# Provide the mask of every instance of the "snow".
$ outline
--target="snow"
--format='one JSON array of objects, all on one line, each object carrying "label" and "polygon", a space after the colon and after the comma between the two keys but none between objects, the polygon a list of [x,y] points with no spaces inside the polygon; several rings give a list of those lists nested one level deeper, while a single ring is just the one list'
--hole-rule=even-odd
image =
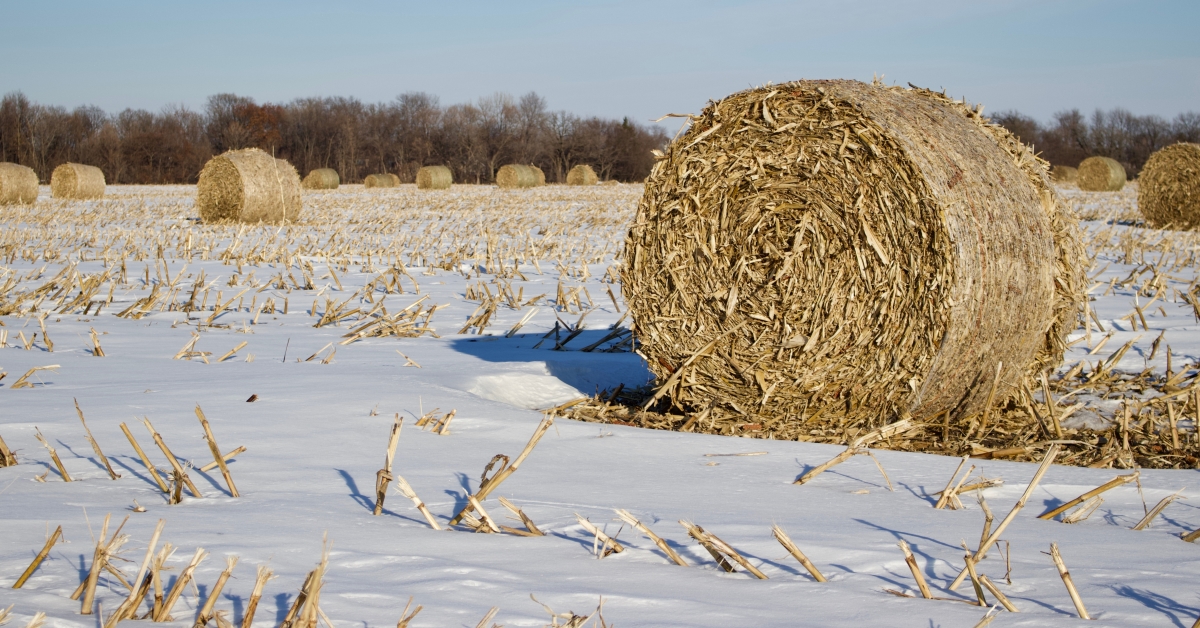
[{"label": "snow", "polygon": [[[167,520],[163,538],[180,548],[171,562],[173,579],[198,546],[211,552],[173,613],[176,625],[190,625],[230,554],[242,559],[216,605],[240,625],[257,564],[269,564],[278,577],[267,584],[254,625],[276,626],[319,559],[324,535],[333,546],[320,606],[338,628],[392,626],[409,599],[425,607],[411,626],[474,626],[494,606],[503,626],[543,626],[551,619],[531,595],[557,612],[591,613],[603,598],[605,621],[616,626],[973,626],[986,610],[961,602],[899,598],[884,588],[920,595],[896,542],[907,540],[936,596],[970,601],[971,585],[944,590],[963,567],[961,544],[978,545],[984,516],[972,495],[963,510],[934,510],[933,505],[959,461],[944,456],[875,451],[896,489],[890,491],[872,460],[859,455],[799,487],[792,480],[841,451],[835,446],[667,432],[558,420],[519,469],[484,503],[499,522],[516,527],[495,498],[502,495],[521,507],[547,535],[535,537],[432,530],[404,496],[391,492],[381,516],[372,516],[374,485],[395,415],[405,418],[393,472],[406,478],[443,526],[479,485],[479,474],[496,453],[516,457],[542,418],[538,410],[623,383],[635,387],[651,377],[635,353],[580,352],[620,319],[602,280],[637,199],[637,187],[615,186],[586,192],[562,191],[519,197],[544,233],[579,250],[609,242],[608,253],[566,284],[586,286],[596,306],[583,333],[562,351],[533,347],[555,324],[556,312],[545,304],[518,334],[503,336],[528,310],[499,309],[484,335],[454,335],[478,304],[462,298],[468,286],[493,278],[414,264],[408,268],[422,292],[387,295],[390,312],[428,295],[439,338],[371,338],[337,346],[353,323],[317,328],[307,310],[316,292],[340,302],[382,270],[362,272],[360,260],[324,280],[326,258],[311,253],[316,291],[264,291],[291,298],[288,315],[229,311],[202,332],[196,350],[213,352],[210,363],[172,359],[207,315],[156,311],[137,321],[113,316],[143,295],[143,261],[129,263],[130,283],[99,316],[52,314],[45,321],[56,349],[23,350],[15,336],[40,331],[36,317],[0,317],[10,335],[0,354],[0,433],[21,464],[0,470],[0,608],[13,604],[12,627],[43,610],[54,628],[98,626],[69,597],[92,561],[92,535],[107,512],[132,536],[123,568],[131,578],[158,518]],[[1142,471],[1141,482],[1107,492],[1097,513],[1077,525],[1037,520],[1035,516],[1126,471],[1054,466],[980,567],[1022,612],[1000,613],[991,626],[1068,626],[1080,621],[1047,551],[1055,541],[1097,626],[1190,626],[1200,613],[1200,549],[1177,538],[1200,526],[1197,471]],[[1103,294],[1112,278],[1123,279],[1141,263],[1125,264],[1110,253],[1101,255],[1092,306],[1114,337],[1093,357],[1085,339],[1073,347],[1065,363],[1103,358],[1140,334],[1120,369],[1166,368],[1166,344],[1176,369],[1200,357],[1200,336],[1190,306],[1167,295],[1146,311],[1151,331],[1134,331],[1119,319],[1131,312],[1136,284]],[[126,422],[157,466],[166,466],[140,421],[147,416],[176,454],[200,467],[212,460],[193,409],[200,404],[222,449],[248,448],[228,465],[242,497],[230,498],[219,472],[188,471],[204,496],[168,506],[118,427]],[[128,206],[132,222],[159,211],[179,230],[189,230],[190,188],[110,187],[110,203]],[[979,473],[1005,481],[984,493],[999,522],[1021,495],[1036,465],[973,459]],[[506,202],[495,190],[466,186],[436,202],[472,206],[478,224],[492,223],[507,243],[519,241],[523,218],[488,215]],[[679,519],[695,522],[733,546],[770,578],[724,573],[678,524]],[[1107,214],[1129,211],[1130,191],[1112,198],[1063,190],[1088,218],[1087,231],[1155,237],[1132,224],[1105,223]],[[341,203],[388,208],[421,204],[414,190],[375,195],[346,185],[322,210],[332,217]],[[561,273],[550,257],[520,265],[524,295],[555,294]],[[612,509],[627,508],[679,551],[691,567],[677,567],[648,539],[618,522]],[[224,285],[238,268],[193,256],[184,276],[205,273],[228,298],[243,288]],[[771,524],[780,524],[830,581],[818,584],[771,536]],[[67,537],[22,589],[10,588],[57,524]],[[576,512],[615,536],[628,550],[599,560]],[[63,267],[63,261],[17,261],[0,267],[0,281],[47,266],[43,278],[22,283],[22,290],[38,286]],[[112,224],[89,229],[81,224],[21,225],[32,234],[100,238]],[[89,446],[74,410],[74,399],[122,479],[111,481]],[[445,436],[418,429],[412,419],[434,409],[457,412]],[[1145,531],[1130,530],[1150,505],[1182,488],[1184,495]],[[106,617],[126,595],[123,586],[106,574],[96,596]],[[63,482],[33,434],[40,428],[75,481]],[[31,377],[35,388],[11,390],[11,383],[29,368],[52,364],[61,368]],[[557,207],[586,229],[565,233],[544,212]],[[1073,421],[1102,421],[1106,401],[1088,401]],[[1171,270],[1171,286],[1183,290],[1197,276],[1194,265]],[[298,362],[332,341],[338,352],[330,363]],[[88,330],[99,331],[106,358],[92,357]],[[311,228],[322,243],[339,227],[333,219]],[[218,364],[214,359],[244,340],[250,343],[234,358]],[[172,246],[166,249],[171,275],[185,269]],[[1150,343],[1164,331],[1163,350],[1150,362]],[[245,267],[264,281],[280,268]],[[80,271],[100,273],[104,263],[87,260]]]}]

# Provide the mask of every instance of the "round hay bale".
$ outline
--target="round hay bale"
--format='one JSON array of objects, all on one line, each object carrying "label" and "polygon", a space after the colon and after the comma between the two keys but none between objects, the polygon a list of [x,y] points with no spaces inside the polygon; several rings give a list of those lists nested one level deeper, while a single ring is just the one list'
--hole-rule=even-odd
[{"label": "round hay bale", "polygon": [[451,170],[445,166],[425,166],[418,171],[416,177],[417,189],[448,189],[453,184],[453,178]]},{"label": "round hay bale", "polygon": [[584,185],[596,185],[598,182],[598,178],[594,170],[588,165],[575,165],[568,173],[566,184],[579,186]]},{"label": "round hay bale", "polygon": [[537,167],[517,164],[508,164],[500,168],[497,172],[495,179],[497,185],[502,188],[524,188],[535,187],[544,184],[544,175]]},{"label": "round hay bale", "polygon": [[1051,169],[1050,174],[1053,181],[1060,183],[1075,183],[1078,178],[1078,169],[1073,167],[1060,165],[1054,165]]},{"label": "round hay bale", "polygon": [[96,167],[68,162],[56,167],[51,176],[51,194],[53,198],[81,200],[102,198],[104,194],[106,184],[103,171]]},{"label": "round hay bale", "polygon": [[365,178],[363,183],[365,188],[385,188],[398,187],[400,184],[399,176],[389,173],[370,174]]},{"label": "round hay bale", "polygon": [[1105,157],[1089,157],[1079,164],[1077,178],[1077,183],[1080,189],[1086,191],[1118,191],[1122,189],[1126,181],[1126,171],[1118,161]]},{"label": "round hay bale", "polygon": [[301,181],[294,167],[288,161],[273,158],[270,154],[256,148],[229,151],[209,160],[201,171],[197,188],[197,205],[202,220],[207,223],[228,221],[277,224],[298,221],[301,214]]},{"label": "round hay bale", "polygon": [[1179,229],[1193,229],[1200,225],[1200,143],[1177,143],[1153,153],[1139,174],[1138,205],[1140,210],[1150,224],[1157,227],[1171,227]]},{"label": "round hay bale", "polygon": [[327,168],[313,169],[302,181],[302,186],[306,189],[322,190],[329,189],[337,189],[340,184],[340,177],[334,169]]},{"label": "round hay bale", "polygon": [[909,415],[924,421],[947,415],[956,422],[982,412],[1001,362],[995,401],[1005,402],[1025,376],[1058,364],[1082,303],[1084,256],[1076,218],[1058,202],[1044,163],[1005,129],[988,123],[974,110],[935,92],[846,81],[803,81],[744,91],[711,104],[654,165],[623,251],[622,282],[643,354],[659,383],[647,406],[705,413],[695,428],[727,434],[759,433],[777,438],[838,438]]},{"label": "round hay bale", "polygon": [[0,165],[0,205],[17,204],[32,204],[36,201],[39,191],[37,175],[33,169],[15,163],[3,162]]}]

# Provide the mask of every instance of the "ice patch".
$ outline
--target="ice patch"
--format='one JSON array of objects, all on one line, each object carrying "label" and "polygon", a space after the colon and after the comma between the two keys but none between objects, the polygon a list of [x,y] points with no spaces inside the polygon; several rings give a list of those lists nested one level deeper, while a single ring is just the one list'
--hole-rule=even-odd
[{"label": "ice patch", "polygon": [[577,389],[550,375],[527,373],[506,373],[476,377],[467,388],[468,392],[483,398],[522,408],[538,410],[555,406],[586,395]]}]

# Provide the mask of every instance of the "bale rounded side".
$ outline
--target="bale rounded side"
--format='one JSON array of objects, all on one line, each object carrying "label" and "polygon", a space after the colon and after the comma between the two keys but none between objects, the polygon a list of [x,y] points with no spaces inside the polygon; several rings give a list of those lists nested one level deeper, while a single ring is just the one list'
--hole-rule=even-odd
[{"label": "bale rounded side", "polygon": [[1118,191],[1122,189],[1126,181],[1126,171],[1120,163],[1110,158],[1097,156],[1085,159],[1078,167],[1077,182],[1080,189],[1086,191]]},{"label": "bale rounded side", "polygon": [[388,188],[400,186],[400,181],[397,175],[389,173],[379,173],[369,175],[364,178],[363,184],[365,188]]},{"label": "bale rounded side", "polygon": [[418,171],[416,177],[416,184],[418,189],[448,189],[453,184],[453,178],[451,170],[445,166],[424,166]]},{"label": "bale rounded side", "polygon": [[1059,165],[1055,165],[1051,167],[1050,175],[1052,180],[1059,183],[1075,183],[1078,178],[1078,169],[1074,167]]},{"label": "bale rounded side", "polygon": [[96,167],[87,165],[68,162],[56,167],[51,176],[51,194],[53,198],[64,199],[85,200],[102,198],[105,192],[106,183],[103,171]]},{"label": "bale rounded side", "polygon": [[[518,164],[510,164],[502,166],[497,172],[495,179],[497,186],[504,188],[526,188],[538,186],[540,169],[530,166]],[[540,179],[544,182],[544,173]]]},{"label": "bale rounded side", "polygon": [[568,173],[566,181],[568,185],[574,185],[578,186],[585,185],[596,185],[598,182],[598,177],[590,165],[579,164],[573,167]]},{"label": "bale rounded side", "polygon": [[328,168],[313,169],[303,180],[302,183],[303,188],[316,190],[337,189],[340,185],[340,177],[336,170]]},{"label": "bale rounded side", "polygon": [[623,251],[622,282],[643,354],[658,379],[657,398],[686,411],[705,413],[693,427],[732,435],[754,430],[781,438],[835,438],[909,415],[924,421],[947,415],[955,423],[982,412],[999,368],[996,402],[1007,400],[1024,377],[1059,363],[1082,300],[1084,258],[1076,219],[1058,203],[1045,164],[1011,134],[981,118],[977,111],[935,92],[845,81],[800,81],[737,93],[710,105],[654,165]]},{"label": "bale rounded side", "polygon": [[15,163],[3,162],[0,165],[0,205],[17,204],[32,204],[36,201],[39,190],[37,173],[32,169]]},{"label": "bale rounded side", "polygon": [[257,148],[228,151],[209,160],[201,171],[197,187],[197,207],[203,222],[234,222],[279,224],[298,221],[301,214],[301,181],[294,167],[288,161],[277,159]]},{"label": "bale rounded side", "polygon": [[1151,155],[1139,175],[1138,202],[1139,209],[1152,226],[1182,229],[1194,229],[1200,225],[1200,143],[1178,143],[1159,150]]},{"label": "bale rounded side", "polygon": [[535,187],[546,186],[546,179],[544,171],[540,168],[534,165],[528,166],[533,170],[536,180]]}]

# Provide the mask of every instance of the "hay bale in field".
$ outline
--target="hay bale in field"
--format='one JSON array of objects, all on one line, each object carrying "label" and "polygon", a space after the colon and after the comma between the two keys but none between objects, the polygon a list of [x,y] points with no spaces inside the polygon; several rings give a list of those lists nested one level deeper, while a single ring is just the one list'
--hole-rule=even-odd
[{"label": "hay bale in field", "polygon": [[302,181],[302,186],[306,189],[324,190],[327,189],[337,189],[340,184],[340,177],[334,169],[327,168],[313,169]]},{"label": "hay bale in field", "polygon": [[598,182],[598,178],[594,170],[588,165],[581,164],[573,167],[568,173],[566,181],[568,185],[574,185],[578,186],[585,185],[596,185]]},{"label": "hay bale in field", "polygon": [[1089,157],[1079,164],[1076,182],[1080,189],[1086,191],[1118,191],[1122,189],[1126,181],[1126,172],[1119,162],[1107,157]]},{"label": "hay bale in field", "polygon": [[0,205],[15,204],[33,204],[36,200],[39,191],[37,175],[33,169],[18,164],[6,162],[0,162]]},{"label": "hay bale in field", "polygon": [[1023,377],[1059,363],[1082,302],[1084,256],[1076,218],[1057,201],[1045,164],[1009,132],[982,119],[977,111],[935,92],[846,81],[801,81],[740,92],[710,105],[654,165],[623,251],[622,282],[643,354],[659,382],[656,398],[704,417],[687,425],[722,433],[770,432],[775,438],[839,437],[909,415],[931,421],[945,413],[956,422],[982,412],[1001,362],[996,402],[1007,400]]},{"label": "hay bale in field", "polygon": [[1078,169],[1073,167],[1060,165],[1054,165],[1051,169],[1050,174],[1053,181],[1061,183],[1075,183],[1078,178]]},{"label": "hay bale in field", "polygon": [[371,174],[365,177],[363,184],[365,188],[388,188],[397,187],[401,184],[398,175],[388,173]]},{"label": "hay bale in field", "polygon": [[209,160],[201,171],[197,188],[197,206],[202,220],[207,223],[228,221],[277,224],[298,221],[301,213],[301,181],[294,167],[288,161],[273,158],[270,154],[255,148],[228,151]]},{"label": "hay bale in field", "polygon": [[453,178],[451,170],[445,166],[425,166],[418,171],[416,177],[416,184],[419,189],[448,189],[453,184]]},{"label": "hay bale in field", "polygon": [[51,194],[53,198],[78,200],[95,199],[103,197],[106,185],[104,174],[98,167],[68,162],[56,167],[51,176]]},{"label": "hay bale in field", "polygon": [[1177,143],[1153,153],[1139,174],[1138,205],[1140,210],[1150,224],[1157,227],[1171,227],[1179,229],[1194,229],[1200,225],[1200,143]]},{"label": "hay bale in field", "polygon": [[544,184],[544,173],[537,167],[517,164],[508,164],[500,168],[497,172],[495,179],[497,185],[502,188],[523,188],[536,187]]}]

